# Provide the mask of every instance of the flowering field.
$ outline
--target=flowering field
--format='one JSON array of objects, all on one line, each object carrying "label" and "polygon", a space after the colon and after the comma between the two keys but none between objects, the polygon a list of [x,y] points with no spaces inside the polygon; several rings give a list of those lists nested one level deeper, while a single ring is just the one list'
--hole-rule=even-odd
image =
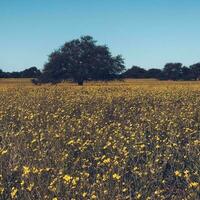
[{"label": "flowering field", "polygon": [[19,84],[0,81],[0,199],[38,200],[99,199],[109,200],[118,199],[137,199],[146,200],[165,199],[169,200],[174,199],[195,200],[200,199],[200,87],[200,82],[170,82],[148,81],[136,81],[86,84],[82,87],[71,84],[65,84],[57,86],[33,86],[29,83],[23,82]]}]

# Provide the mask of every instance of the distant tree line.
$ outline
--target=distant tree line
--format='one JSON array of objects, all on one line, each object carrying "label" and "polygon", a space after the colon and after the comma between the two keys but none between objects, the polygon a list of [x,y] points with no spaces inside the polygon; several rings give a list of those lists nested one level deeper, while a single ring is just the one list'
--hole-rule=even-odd
[{"label": "distant tree line", "polygon": [[[115,79],[132,78],[137,79],[148,78],[152,78],[162,80],[200,80],[200,63],[193,64],[188,67],[182,65],[184,64],[181,63],[167,63],[164,67],[163,69],[153,68],[148,69],[148,70],[138,66],[133,66],[129,69],[124,70],[124,72],[114,75],[107,77],[109,79]],[[31,67],[29,68],[19,72],[3,72],[0,68],[0,78],[37,78],[41,77],[42,73],[37,67]],[[104,80],[105,78],[106,77],[101,74],[96,73],[96,76],[99,76],[98,79]]]},{"label": "distant tree line", "polygon": [[[124,70],[125,71],[116,75],[113,74],[112,76],[106,78],[104,74],[95,73],[97,74],[94,75],[99,77],[95,79],[104,80],[121,79],[128,78],[139,79],[152,78],[162,80],[175,80],[173,81],[180,80],[200,80],[200,63],[193,64],[188,67],[182,65],[184,64],[181,63],[167,63],[164,67],[163,69],[153,68],[148,69],[148,70],[138,66],[132,66],[130,69]],[[31,67],[29,68],[19,72],[3,72],[0,68],[0,78],[41,78],[42,74],[42,72],[36,67]]]},{"label": "distant tree line", "polygon": [[164,67],[163,69],[152,68],[147,70],[143,68],[138,66],[134,66],[123,73],[120,75],[124,78],[153,78],[161,80],[175,80],[173,81],[180,80],[199,80],[200,78],[200,63],[197,63],[192,65],[188,67],[182,65],[184,64],[181,63],[167,63]]},{"label": "distant tree line", "polygon": [[34,66],[19,72],[3,72],[0,68],[0,78],[39,78],[37,77],[41,76],[41,71]]},{"label": "distant tree line", "polygon": [[167,63],[163,69],[152,68],[147,70],[139,66],[134,66],[129,69],[125,69],[124,60],[121,55],[113,56],[109,49],[106,45],[98,45],[96,41],[90,36],[82,36],[84,37],[67,42],[61,47],[50,54],[48,60],[44,66],[42,72],[35,67],[28,68],[20,72],[4,72],[0,69],[0,78],[33,78],[32,82],[36,84],[47,83],[58,83],[66,80],[70,80],[79,84],[79,85],[83,85],[83,81],[98,80],[108,80],[130,78],[138,79],[141,78],[152,78],[162,80],[200,80],[200,62],[187,67],[180,63]]}]

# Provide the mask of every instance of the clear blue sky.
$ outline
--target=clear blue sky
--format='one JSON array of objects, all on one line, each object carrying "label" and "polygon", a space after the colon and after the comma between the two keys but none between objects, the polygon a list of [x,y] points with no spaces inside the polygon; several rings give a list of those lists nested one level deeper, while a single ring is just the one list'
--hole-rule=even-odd
[{"label": "clear blue sky", "polygon": [[97,40],[99,44],[106,44],[114,55],[118,54],[122,54],[125,59],[126,66],[138,65],[147,68],[153,67],[162,68],[166,62],[181,62],[186,65],[189,65],[200,61],[200,27],[199,23],[200,17],[200,0],[0,0],[0,68],[6,71],[15,71],[24,69],[28,67],[35,66],[41,69],[47,60],[48,56],[53,50],[58,48],[66,41],[77,38],[83,35],[91,35]]}]

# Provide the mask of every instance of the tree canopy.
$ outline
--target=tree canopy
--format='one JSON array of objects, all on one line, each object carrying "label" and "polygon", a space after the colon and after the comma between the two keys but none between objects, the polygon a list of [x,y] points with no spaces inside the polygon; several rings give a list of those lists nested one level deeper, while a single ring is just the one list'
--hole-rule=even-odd
[{"label": "tree canopy", "polygon": [[182,75],[182,63],[167,63],[164,67],[163,71],[163,75],[164,79],[177,80],[181,79]]},{"label": "tree canopy", "polygon": [[195,80],[199,80],[200,78],[200,63],[197,63],[192,65],[191,64],[190,68],[192,75],[192,76]]},{"label": "tree canopy", "polygon": [[124,78],[132,78],[130,77],[139,78],[145,78],[146,72],[146,70],[138,66],[133,66],[133,67],[127,70],[123,75]]},{"label": "tree canopy", "polygon": [[56,83],[60,82],[64,80],[71,80],[78,83],[80,85],[82,85],[84,81],[89,80],[109,80],[115,78],[119,74],[125,70],[124,61],[121,55],[113,56],[110,52],[108,47],[104,45],[97,45],[97,42],[90,36],[84,36],[79,39],[76,39],[66,43],[60,48],[51,53],[49,56],[48,62],[45,65],[42,74],[38,80],[39,82],[44,83]]}]

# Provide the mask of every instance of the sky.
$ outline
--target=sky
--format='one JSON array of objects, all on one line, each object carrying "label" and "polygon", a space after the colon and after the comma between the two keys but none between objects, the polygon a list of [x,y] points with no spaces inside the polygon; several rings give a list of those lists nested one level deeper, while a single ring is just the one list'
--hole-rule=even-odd
[{"label": "sky", "polygon": [[200,0],[0,0],[0,69],[7,71],[19,71],[32,66],[42,69],[44,64],[48,59],[48,55],[66,42],[84,35],[90,35],[102,45],[106,44],[110,49],[113,55],[121,54],[125,60],[126,67],[129,68],[134,65],[140,66],[146,68],[162,68],[168,62],[181,62],[187,66],[200,61],[200,28],[199,24],[200,14]]}]

